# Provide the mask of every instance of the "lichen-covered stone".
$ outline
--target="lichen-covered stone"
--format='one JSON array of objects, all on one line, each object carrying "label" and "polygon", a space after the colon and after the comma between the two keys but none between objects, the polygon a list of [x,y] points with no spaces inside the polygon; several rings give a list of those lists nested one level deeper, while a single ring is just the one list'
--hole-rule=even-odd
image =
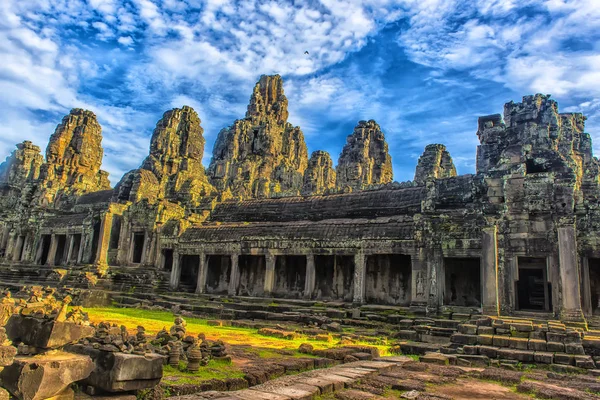
[{"label": "lichen-covered stone", "polygon": [[424,152],[419,159],[416,169],[414,181],[418,184],[423,185],[427,180],[432,180],[452,177],[456,176],[456,169],[450,154],[442,144],[431,144],[426,146]]},{"label": "lichen-covered stone", "polygon": [[255,87],[244,119],[236,120],[233,125],[220,131],[213,150],[213,155],[208,171],[211,183],[220,191],[223,198],[232,197],[238,199],[277,197],[300,194],[303,184],[303,176],[308,163],[308,154],[303,134],[299,127],[294,127],[287,122],[288,114],[287,107],[288,103],[283,90],[283,81],[279,75],[267,76],[263,74]]},{"label": "lichen-covered stone", "polygon": [[337,172],[337,188],[344,190],[361,190],[373,185],[385,184],[392,182],[393,176],[391,157],[388,152],[388,147],[385,137],[378,124],[373,120],[367,121],[359,121],[352,134],[347,137],[347,141],[340,156],[336,170]]},{"label": "lichen-covered stone", "polygon": [[147,200],[151,204],[163,199],[179,201],[193,205],[199,204],[203,198],[209,196],[214,193],[214,189],[208,181],[202,163],[205,141],[199,117],[195,111],[187,105],[180,109],[176,108],[166,112],[158,123],[152,135],[149,155],[144,161],[140,169],[127,172],[115,189],[118,200],[137,202],[141,200]]},{"label": "lichen-covered stone", "polygon": [[46,150],[46,163],[42,165],[40,175],[41,182],[40,193],[40,201],[44,204],[51,203],[58,194],[80,194],[109,189],[108,173],[100,169],[103,157],[101,126],[93,112],[75,108],[69,114],[65,116],[52,135]]},{"label": "lichen-covered stone", "polygon": [[317,195],[327,193],[335,189],[336,181],[336,174],[331,157],[326,151],[321,151],[319,150],[312,153],[308,162],[308,166],[304,173],[304,182],[302,190],[302,195]]},{"label": "lichen-covered stone", "polygon": [[39,177],[40,169],[44,161],[40,152],[40,148],[29,141],[25,141],[16,145],[17,149],[13,151],[4,163],[0,164],[0,184],[5,184],[22,187],[27,182],[36,181]]}]

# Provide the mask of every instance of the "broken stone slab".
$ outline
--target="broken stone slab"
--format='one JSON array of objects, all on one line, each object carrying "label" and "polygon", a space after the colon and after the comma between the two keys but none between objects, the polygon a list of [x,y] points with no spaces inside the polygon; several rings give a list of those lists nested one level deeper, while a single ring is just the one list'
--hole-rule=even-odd
[{"label": "broken stone slab", "polygon": [[17,352],[17,348],[13,346],[0,346],[0,367],[10,366],[13,362]]},{"label": "broken stone slab", "polygon": [[68,351],[89,356],[95,364],[95,368],[89,376],[83,383],[108,392],[121,392],[146,389],[156,386],[160,381],[162,377],[163,367],[163,356],[156,354],[139,355],[104,351],[90,347],[78,344],[65,347]]},{"label": "broken stone slab", "polygon": [[5,327],[8,338],[15,343],[23,343],[27,345],[42,349],[53,349],[61,347],[68,344],[76,342],[80,339],[94,335],[95,330],[92,326],[81,325],[69,322],[59,322],[52,320],[31,317],[14,314],[9,319]]},{"label": "broken stone slab", "polygon": [[12,395],[24,400],[41,400],[51,398],[60,395],[64,395],[71,383],[83,380],[88,377],[95,367],[90,357],[84,355],[72,354],[64,352],[54,352],[41,355],[22,357],[16,357],[12,365],[4,368],[0,373],[0,382]]}]

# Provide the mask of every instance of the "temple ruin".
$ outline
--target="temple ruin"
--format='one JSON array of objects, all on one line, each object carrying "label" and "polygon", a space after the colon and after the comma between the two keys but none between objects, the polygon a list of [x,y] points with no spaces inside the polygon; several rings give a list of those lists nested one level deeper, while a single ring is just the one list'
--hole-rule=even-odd
[{"label": "temple ruin", "polygon": [[[321,150],[309,155],[301,129],[288,122],[287,101],[280,76],[261,76],[252,93],[246,116],[219,132],[208,169],[201,164],[205,142],[197,113],[187,106],[165,112],[152,135],[149,154],[139,168],[126,173],[112,190],[102,166],[101,128],[93,112],[75,109],[58,124],[43,158],[39,147],[24,140],[0,167],[0,282],[7,283],[16,266],[33,274],[21,277],[21,282],[38,281],[45,271],[86,269],[102,277],[108,268],[133,274],[154,272],[154,290],[229,296],[273,297],[406,307],[416,314],[439,315],[451,312],[492,315],[508,315],[594,324],[594,316],[600,312],[600,163],[592,154],[591,136],[584,129],[585,116],[578,113],[559,113],[557,102],[545,95],[524,96],[522,102],[505,104],[503,113],[478,118],[476,174],[458,175],[448,151],[441,143],[427,146],[417,165],[414,182],[393,182],[391,158],[383,132],[375,121],[360,121],[348,137],[335,168],[330,155]],[[131,290],[118,273],[109,276],[112,291]]]}]

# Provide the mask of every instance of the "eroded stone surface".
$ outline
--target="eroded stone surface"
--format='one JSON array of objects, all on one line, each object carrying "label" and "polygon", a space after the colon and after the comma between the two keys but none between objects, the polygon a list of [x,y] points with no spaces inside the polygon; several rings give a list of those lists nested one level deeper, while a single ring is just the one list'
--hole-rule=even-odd
[{"label": "eroded stone surface", "polygon": [[347,141],[340,156],[337,167],[337,179],[336,183],[338,188],[344,190],[361,190],[367,188],[372,185],[378,185],[392,182],[393,176],[391,157],[388,152],[388,147],[385,137],[378,124],[373,120],[367,121],[359,121],[352,134],[347,137]]},{"label": "eroded stone surface", "polygon": [[308,166],[304,173],[304,183],[302,189],[302,195],[315,195],[326,194],[335,189],[336,181],[336,174],[331,157],[326,151],[316,151],[312,153],[308,162]]},{"label": "eroded stone surface", "polygon": [[447,151],[445,146],[441,144],[431,144],[426,146],[424,152],[419,159],[416,169],[414,180],[417,184],[423,184],[427,181],[432,180],[453,177],[457,175],[455,166],[449,152]]},{"label": "eroded stone surface", "polygon": [[233,125],[220,131],[213,150],[213,155],[208,171],[211,182],[221,193],[224,198],[232,197],[238,199],[277,197],[289,195],[298,195],[302,189],[304,172],[308,163],[308,154],[303,134],[299,127],[293,127],[288,121],[288,102],[283,90],[283,81],[279,75],[269,76],[263,75],[255,87],[244,119],[236,120]]}]

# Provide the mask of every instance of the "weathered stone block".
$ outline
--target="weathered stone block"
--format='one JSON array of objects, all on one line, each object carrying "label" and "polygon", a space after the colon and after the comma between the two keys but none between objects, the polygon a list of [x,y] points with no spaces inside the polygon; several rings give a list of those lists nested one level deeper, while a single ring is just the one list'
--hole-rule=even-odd
[{"label": "weathered stone block", "polygon": [[459,334],[458,333],[451,336],[451,341],[454,343],[462,344],[473,345],[477,344],[477,335],[473,335]]},{"label": "weathered stone block", "polygon": [[581,344],[573,343],[566,343],[565,346],[565,352],[569,354],[582,355],[586,354],[585,353],[583,346]]},{"label": "weathered stone block", "polygon": [[498,357],[511,360],[515,360],[523,362],[534,362],[534,352],[532,351],[521,350],[505,349],[498,349]]},{"label": "weathered stone block", "polygon": [[481,345],[493,345],[493,342],[494,336],[490,335],[478,335],[477,340],[478,338],[478,344]]},{"label": "weathered stone block", "polygon": [[419,335],[416,331],[412,330],[399,330],[394,336],[397,338],[405,340],[411,340],[416,341],[419,339]]},{"label": "weathered stone block", "polygon": [[12,364],[16,355],[17,351],[17,348],[13,346],[0,346],[0,367],[8,366]]},{"label": "weathered stone block", "polygon": [[511,337],[509,340],[509,347],[515,349],[524,350],[528,350],[528,345],[529,339],[520,338],[516,337]]},{"label": "weathered stone block", "polygon": [[547,349],[547,342],[543,340],[531,339],[529,341],[529,350],[540,351],[546,351]]},{"label": "weathered stone block", "polygon": [[547,332],[546,336],[548,342],[557,342],[564,343],[566,338],[566,334],[562,333],[553,332],[551,331],[552,332]]},{"label": "weathered stone block", "polygon": [[24,400],[41,400],[51,398],[60,394],[66,390],[71,383],[87,378],[95,367],[89,356],[58,352],[53,354],[46,354],[42,356],[17,357],[12,365],[4,368],[0,374],[0,380],[3,386],[15,396]]},{"label": "weathered stone block", "polygon": [[23,343],[41,349],[54,349],[77,341],[83,338],[88,337],[93,335],[95,331],[93,327],[66,322],[58,322],[53,320],[41,319],[14,314],[8,321],[6,325],[6,332],[9,339],[15,343]]},{"label": "weathered stone block", "polygon": [[477,334],[480,335],[492,335],[495,333],[495,329],[493,327],[485,326],[479,326],[477,330]]},{"label": "weathered stone block", "polygon": [[463,351],[465,355],[478,355],[478,346],[466,345],[464,346],[463,347]]},{"label": "weathered stone block", "polygon": [[547,351],[554,352],[564,352],[565,350],[565,346],[563,343],[553,342],[548,341],[547,344]]},{"label": "weathered stone block", "polygon": [[579,368],[590,369],[595,369],[595,364],[591,357],[592,356],[585,356],[579,355],[581,356],[575,356],[574,358],[575,362],[575,366]]},{"label": "weathered stone block", "polygon": [[88,355],[95,362],[95,368],[84,383],[109,392],[121,392],[145,389],[153,387],[159,383],[162,376],[163,356],[156,354],[140,355],[121,353],[115,353],[107,352],[80,345],[72,345],[67,347],[68,351]]},{"label": "weathered stone block", "polygon": [[487,346],[479,346],[478,350],[480,355],[483,355],[493,359],[493,358],[497,358],[499,348],[495,347]]},{"label": "weathered stone block", "polygon": [[477,333],[477,327],[476,325],[464,324],[460,324],[458,328],[459,333],[465,334],[468,335],[476,335]]},{"label": "weathered stone block", "polygon": [[555,353],[554,356],[554,361],[556,364],[573,365],[574,365],[574,356],[569,354],[563,353]]},{"label": "weathered stone block", "polygon": [[548,364],[552,364],[554,360],[554,353],[537,351],[534,354],[534,361],[537,363]]},{"label": "weathered stone block", "polygon": [[493,336],[493,345],[497,347],[509,347],[510,341],[510,337],[506,336],[497,335]]}]

